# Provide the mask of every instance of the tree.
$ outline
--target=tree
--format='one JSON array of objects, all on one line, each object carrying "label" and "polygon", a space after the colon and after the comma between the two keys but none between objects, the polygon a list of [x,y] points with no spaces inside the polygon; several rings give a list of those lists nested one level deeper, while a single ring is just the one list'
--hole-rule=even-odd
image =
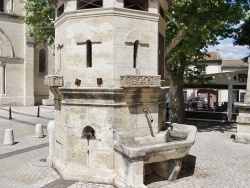
[{"label": "tree", "polygon": [[249,49],[250,47],[250,12],[248,12],[246,18],[244,20],[243,24],[241,25],[240,26],[237,30],[234,36],[234,44],[237,45],[247,45]]},{"label": "tree", "polygon": [[[186,68],[191,65],[197,66],[199,64],[197,60],[204,58],[207,46],[218,44],[218,37],[223,38],[231,37],[235,29],[233,26],[239,24],[244,14],[249,8],[250,1],[248,0],[202,0],[168,0],[168,9],[166,15],[168,24],[166,30],[166,66],[165,73],[169,76],[171,100],[170,109],[172,109],[172,120],[179,123],[185,123],[185,109],[183,93],[184,77]],[[198,71],[189,73],[195,81],[204,81],[204,79],[200,79],[202,75]]]},{"label": "tree", "polygon": [[26,4],[25,5],[24,8],[26,12],[26,15],[22,17],[22,18],[29,27],[30,25],[29,35],[39,41],[41,41],[48,44],[53,44],[54,40],[54,31],[55,33],[54,26],[54,20],[55,10],[53,6],[48,3],[48,0],[27,0],[22,2]]}]

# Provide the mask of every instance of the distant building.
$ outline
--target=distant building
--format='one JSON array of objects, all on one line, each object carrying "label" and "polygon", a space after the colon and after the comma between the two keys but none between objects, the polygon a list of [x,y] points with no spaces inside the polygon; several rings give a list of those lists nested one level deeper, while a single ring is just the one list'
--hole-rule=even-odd
[{"label": "distant building", "polygon": [[24,9],[24,4],[18,1],[8,0],[0,0],[0,105],[21,105],[28,106],[42,103],[42,99],[45,99],[49,97],[49,88],[43,84],[44,75],[54,73],[54,57],[52,54],[53,49],[50,47],[34,40],[33,38],[29,37],[27,33],[29,29],[28,26],[19,18],[25,14]]},{"label": "distant building", "polygon": [[244,70],[248,70],[248,63],[245,62],[241,60],[223,60],[221,66],[221,72],[230,72]]},{"label": "distant building", "polygon": [[[235,72],[236,76],[238,71],[247,71],[248,69],[248,63],[245,62],[241,60],[223,60],[218,52],[208,52],[208,56],[206,56],[202,63],[206,64],[206,68],[205,66],[203,72],[208,75],[222,73],[230,72],[231,73]],[[228,101],[228,90],[226,89],[220,89],[206,88],[202,88],[200,89],[186,89],[185,88],[184,93],[186,100],[187,100],[193,97],[199,96],[203,97],[208,98],[210,104],[210,108],[216,105],[220,105],[223,103]],[[241,101],[245,100],[244,99],[245,90],[237,89],[233,89],[233,102]],[[189,68],[193,68],[195,67],[191,67]],[[235,79],[237,78],[232,78]]]}]

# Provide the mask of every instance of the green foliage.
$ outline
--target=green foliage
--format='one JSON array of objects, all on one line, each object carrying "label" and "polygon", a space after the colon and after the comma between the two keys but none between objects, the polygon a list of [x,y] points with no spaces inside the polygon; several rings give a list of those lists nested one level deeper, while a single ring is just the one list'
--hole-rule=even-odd
[{"label": "green foliage", "polygon": [[[221,39],[231,37],[236,29],[233,25],[239,24],[245,13],[249,8],[250,0],[192,0],[169,0],[169,8],[167,14],[167,20],[168,24],[166,30],[166,44],[167,42],[166,51],[166,66],[171,74],[171,79],[177,80],[180,85],[184,83],[183,78],[187,67],[192,65],[197,66],[197,61],[194,60],[203,58],[208,45],[214,45],[218,44],[218,36]],[[200,79],[203,75],[196,71],[191,73],[192,77],[193,82],[196,74],[196,81]]]},{"label": "green foliage", "polygon": [[26,15],[22,18],[25,22],[30,28],[29,35],[39,41],[41,41],[44,43],[52,44],[54,41],[54,19],[55,11],[53,7],[48,3],[48,0],[27,0],[22,3],[26,3],[24,8],[26,12]]},{"label": "green foliage", "polygon": [[[218,36],[221,39],[231,37],[235,29],[234,25],[239,24],[244,14],[249,8],[250,0],[167,0],[169,7],[166,14],[167,18],[166,39],[166,48],[165,52],[166,56],[166,73],[169,77],[170,85],[170,92],[172,96],[172,99],[169,105],[171,110],[171,118],[178,123],[185,123],[185,108],[183,94],[182,94],[184,82],[184,76],[187,76],[188,84],[208,83],[209,79],[204,77],[204,73],[200,71],[202,65],[200,62],[204,57],[208,45],[214,45],[218,44]],[[191,65],[196,68],[190,71],[186,71]]]},{"label": "green foliage", "polygon": [[250,47],[250,11],[249,14],[246,18],[243,23],[238,29],[234,37],[234,44],[237,45],[247,45],[249,49]]}]

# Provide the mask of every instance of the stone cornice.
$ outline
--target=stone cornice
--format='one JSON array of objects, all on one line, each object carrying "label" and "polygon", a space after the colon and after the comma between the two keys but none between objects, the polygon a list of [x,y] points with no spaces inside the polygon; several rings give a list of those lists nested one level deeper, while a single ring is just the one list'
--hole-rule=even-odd
[{"label": "stone cornice", "polygon": [[20,19],[21,17],[21,15],[13,14],[15,13],[10,13],[0,12],[0,20],[2,18],[16,20],[14,21],[22,23],[24,22]]},{"label": "stone cornice", "polygon": [[1,61],[7,64],[20,64],[24,63],[24,59],[23,58],[13,57],[4,57],[0,56],[0,63]]},{"label": "stone cornice", "polygon": [[85,9],[68,12],[64,12],[60,17],[55,20],[55,28],[62,24],[64,22],[69,19],[74,19],[83,18],[94,17],[107,16],[117,16],[131,18],[143,20],[146,20],[158,22],[159,18],[159,14],[150,13],[148,12],[135,10],[131,9],[119,8],[103,8],[99,9]]},{"label": "stone cornice", "polygon": [[160,80],[160,76],[154,76],[136,75],[124,75],[126,76],[121,76],[121,86],[124,87],[160,87],[161,85]]}]

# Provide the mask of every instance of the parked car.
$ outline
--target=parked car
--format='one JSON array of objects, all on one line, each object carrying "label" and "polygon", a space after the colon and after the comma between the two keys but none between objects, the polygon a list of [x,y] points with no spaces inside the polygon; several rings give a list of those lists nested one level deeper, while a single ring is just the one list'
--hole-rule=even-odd
[{"label": "parked car", "polygon": [[187,100],[186,104],[186,108],[189,109],[194,109],[192,110],[201,109],[208,109],[209,105],[208,107],[208,102],[207,98],[201,97],[196,97],[192,98],[188,100]]}]

